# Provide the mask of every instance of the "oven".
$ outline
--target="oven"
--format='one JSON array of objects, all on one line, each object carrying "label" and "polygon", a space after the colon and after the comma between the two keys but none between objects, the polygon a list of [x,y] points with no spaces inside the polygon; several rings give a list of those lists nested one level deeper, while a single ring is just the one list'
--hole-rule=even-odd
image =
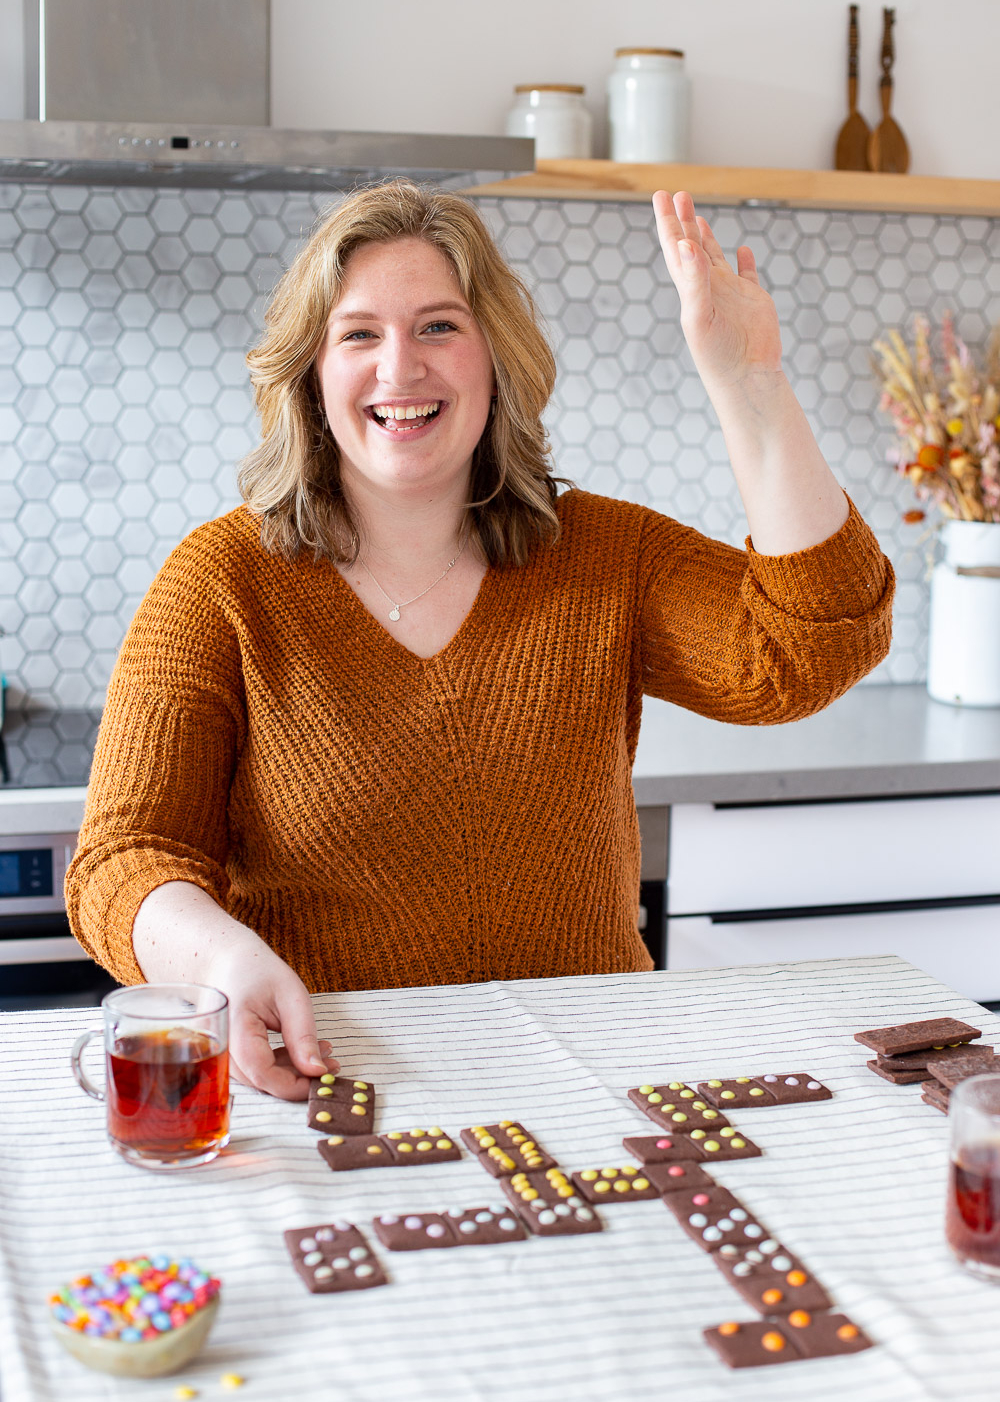
[{"label": "oven", "polygon": [[116,982],[89,958],[71,934],[65,911],[62,882],[77,841],[99,712],[59,711],[6,712],[0,737],[0,1010],[96,1003]]}]

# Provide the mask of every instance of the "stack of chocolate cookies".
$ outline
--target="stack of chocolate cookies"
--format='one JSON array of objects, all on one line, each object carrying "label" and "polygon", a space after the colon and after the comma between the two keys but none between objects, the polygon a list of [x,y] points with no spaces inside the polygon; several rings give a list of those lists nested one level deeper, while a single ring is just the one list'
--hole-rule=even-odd
[{"label": "stack of chocolate cookies", "polygon": [[937,1018],[868,1030],[855,1034],[855,1040],[877,1053],[867,1064],[874,1073],[894,1084],[921,1084],[923,1101],[946,1113],[951,1090],[959,1082],[971,1076],[1000,1070],[1000,1056],[995,1055],[993,1047],[976,1041],[982,1035],[980,1030],[954,1018]]}]

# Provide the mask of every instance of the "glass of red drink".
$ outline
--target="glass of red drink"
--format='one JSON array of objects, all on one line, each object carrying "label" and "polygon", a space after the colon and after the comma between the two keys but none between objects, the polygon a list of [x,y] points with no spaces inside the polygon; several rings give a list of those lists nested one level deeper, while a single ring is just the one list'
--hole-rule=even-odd
[{"label": "glass of red drink", "polygon": [[106,1081],[103,1092],[90,1081],[80,1062],[84,1048],[100,1031],[94,1028],[77,1039],[71,1057],[73,1072],[83,1090],[106,1103],[108,1136],[114,1148],[131,1163],[154,1169],[171,1169],[205,1163],[215,1158],[229,1140],[228,1000],[221,991],[206,986],[182,984],[146,985],[116,989],[102,999]]},{"label": "glass of red drink", "polygon": [[949,1120],[951,1131],[951,1159],[946,1214],[946,1238],[952,1251],[967,1270],[983,1279],[1000,1283],[1000,1074],[983,1074],[962,1081],[952,1090],[949,1101]]}]

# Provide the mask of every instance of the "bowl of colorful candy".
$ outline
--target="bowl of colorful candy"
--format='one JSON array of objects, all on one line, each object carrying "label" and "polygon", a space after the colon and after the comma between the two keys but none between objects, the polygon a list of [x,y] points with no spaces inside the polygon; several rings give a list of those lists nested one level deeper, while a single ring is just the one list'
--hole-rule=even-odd
[{"label": "bowl of colorful candy", "polygon": [[190,1259],[175,1260],[164,1254],[116,1260],[100,1270],[76,1278],[49,1296],[50,1323],[57,1339],[68,1352],[86,1366],[121,1377],[151,1378],[183,1368],[198,1352],[207,1339],[218,1310],[221,1281],[200,1270]]}]

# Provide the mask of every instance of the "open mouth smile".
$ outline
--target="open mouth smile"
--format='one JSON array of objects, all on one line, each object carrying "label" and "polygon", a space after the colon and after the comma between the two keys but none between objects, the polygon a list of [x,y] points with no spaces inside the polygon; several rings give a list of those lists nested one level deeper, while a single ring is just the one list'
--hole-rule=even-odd
[{"label": "open mouth smile", "polygon": [[385,431],[394,434],[411,434],[427,427],[438,417],[444,406],[442,401],[429,401],[422,404],[400,406],[388,404],[376,404],[368,406],[364,411],[367,417]]}]

